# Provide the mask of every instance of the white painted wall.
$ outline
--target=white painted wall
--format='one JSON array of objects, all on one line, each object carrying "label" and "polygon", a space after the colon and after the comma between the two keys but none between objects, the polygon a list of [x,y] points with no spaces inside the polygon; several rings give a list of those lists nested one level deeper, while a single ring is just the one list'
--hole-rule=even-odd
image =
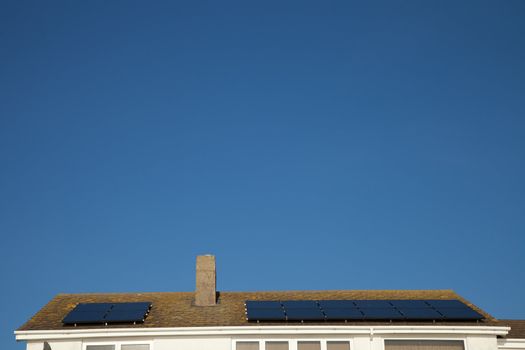
[{"label": "white painted wall", "polygon": [[177,349],[186,350],[231,350],[231,338],[227,337],[206,337],[192,338],[189,337],[185,338],[173,338],[155,339],[153,345],[154,349],[149,350],[179,350]]},{"label": "white painted wall", "polygon": [[[74,341],[67,340],[67,341],[62,340],[52,341],[48,341],[48,342],[52,350],[81,350],[82,346],[82,342],[80,340]],[[27,350],[44,350],[44,344],[43,340],[38,342],[28,342],[27,346]]]},{"label": "white painted wall", "polygon": [[[71,338],[65,339],[47,340],[52,350],[85,350],[85,344],[137,343],[142,343],[146,342],[151,344],[151,350],[235,350],[234,343],[238,340],[290,340],[290,350],[295,350],[296,340],[349,340],[353,350],[384,350],[384,339],[438,339],[461,340],[465,341],[465,350],[505,350],[518,349],[525,350],[525,341],[521,348],[514,343],[511,345],[498,340],[495,334],[479,334],[472,330],[468,333],[462,333],[457,328],[451,329],[446,333],[444,328],[439,331],[435,329],[422,331],[412,328],[390,328],[366,329],[368,334],[364,333],[364,329],[355,330],[351,329],[336,329],[328,327],[321,329],[312,329],[308,332],[298,327],[290,328],[282,327],[274,330],[251,328],[248,333],[244,327],[243,332],[224,331],[225,335],[218,335],[219,331],[215,331],[215,334],[207,334],[201,330],[199,334],[171,334],[158,333],[149,335],[129,333],[125,336],[110,333],[91,335],[79,333],[71,333],[58,335]],[[27,339],[27,350],[44,350],[44,341]],[[72,338],[75,334],[79,338]]]},{"label": "white painted wall", "polygon": [[471,335],[466,338],[466,350],[498,350],[497,338],[493,337],[481,336]]}]

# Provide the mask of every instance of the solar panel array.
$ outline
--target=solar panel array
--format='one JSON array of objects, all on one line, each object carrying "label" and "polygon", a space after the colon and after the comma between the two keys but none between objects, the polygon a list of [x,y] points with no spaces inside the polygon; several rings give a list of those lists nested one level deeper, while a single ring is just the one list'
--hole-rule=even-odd
[{"label": "solar panel array", "polygon": [[151,302],[131,302],[129,303],[79,303],[63,320],[63,324],[97,324],[101,323],[105,324],[112,323],[132,323],[143,322],[150,310],[151,306]]},{"label": "solar panel array", "polygon": [[485,317],[459,300],[304,300],[282,301],[245,301],[247,321],[254,321],[338,321],[358,321],[362,320],[377,321],[430,321],[478,321]]}]

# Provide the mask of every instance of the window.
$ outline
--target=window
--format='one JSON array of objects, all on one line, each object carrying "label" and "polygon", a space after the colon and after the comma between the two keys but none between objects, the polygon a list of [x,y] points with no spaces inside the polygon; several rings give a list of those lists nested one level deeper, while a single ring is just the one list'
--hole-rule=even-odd
[{"label": "window", "polygon": [[97,344],[87,345],[85,346],[85,350],[151,350],[151,348],[150,343],[119,343],[115,344]]},{"label": "window", "polygon": [[249,341],[251,342],[237,342],[236,346],[236,350],[259,350],[259,342],[253,341]]},{"label": "window", "polygon": [[286,341],[267,341],[266,344],[266,350],[288,350],[289,348],[288,342]]},{"label": "window", "polygon": [[147,344],[122,344],[121,346],[121,350],[149,350],[149,345]]},{"label": "window", "polygon": [[464,350],[464,345],[463,341],[451,340],[385,340],[385,350]]},{"label": "window", "polygon": [[327,341],[327,350],[350,350],[350,343],[347,341]]},{"label": "window", "polygon": [[[234,350],[287,350],[291,349],[298,350],[351,350],[350,340],[335,339],[329,340],[311,340],[307,339],[293,340],[267,340],[247,339],[245,340],[240,340],[234,341]],[[455,349],[427,349],[430,350],[457,350]],[[114,349],[117,350],[128,350],[126,349]],[[129,350],[135,350],[134,348]],[[398,350],[397,348],[392,350]],[[140,350],[144,349],[136,349]]]},{"label": "window", "polygon": [[298,350],[321,350],[321,343],[318,341],[299,341],[298,344]]}]

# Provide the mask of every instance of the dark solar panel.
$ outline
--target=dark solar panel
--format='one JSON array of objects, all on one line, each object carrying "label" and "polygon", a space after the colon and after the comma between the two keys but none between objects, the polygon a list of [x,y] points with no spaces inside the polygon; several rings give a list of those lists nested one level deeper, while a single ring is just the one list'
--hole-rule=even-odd
[{"label": "dark solar panel", "polygon": [[257,309],[247,308],[247,317],[249,321],[285,321],[286,319],[285,315],[283,310],[279,308],[267,309]]},{"label": "dark solar panel", "polygon": [[392,306],[389,302],[388,300],[354,300],[354,302],[358,308],[392,308]]},{"label": "dark solar panel", "polygon": [[151,303],[147,302],[135,302],[133,303],[115,303],[112,308],[111,312],[119,311],[136,310],[140,310],[146,312],[150,307]]},{"label": "dark solar panel", "polygon": [[292,300],[290,301],[246,301],[247,317],[250,321],[287,321],[358,320],[403,320],[407,321],[428,320],[447,320],[456,321],[481,320],[483,316],[458,300],[322,300],[318,301],[306,300]]},{"label": "dark solar panel", "polygon": [[142,322],[146,316],[152,303],[146,302],[136,302],[134,303],[115,303],[105,318],[105,322]]},{"label": "dark solar panel", "polygon": [[145,317],[145,310],[128,310],[116,311],[112,310],[105,318],[105,322],[142,322]]},{"label": "dark solar panel", "polygon": [[282,303],[285,309],[304,309],[313,308],[317,309],[319,308],[317,302],[318,301],[306,300],[294,300],[292,301],[282,301]]},{"label": "dark solar panel", "polygon": [[356,306],[353,301],[349,300],[321,300],[320,299],[319,304],[322,309],[330,309],[339,308],[341,309],[356,308]]},{"label": "dark solar panel", "polygon": [[280,301],[246,301],[245,303],[247,308],[252,309],[260,309],[275,308],[279,308],[282,306],[281,305]]},{"label": "dark solar panel", "polygon": [[458,300],[427,300],[426,302],[433,307],[437,309],[442,308],[464,308],[469,306]]},{"label": "dark solar panel", "polygon": [[433,309],[428,307],[426,308],[400,308],[398,309],[403,315],[406,320],[440,320],[444,317],[440,313]]},{"label": "dark solar panel", "polygon": [[287,318],[290,321],[322,321],[325,319],[324,315],[319,308],[313,308],[303,309],[294,308],[290,309],[285,309]]},{"label": "dark solar panel", "polygon": [[360,310],[364,315],[363,319],[368,320],[397,320],[404,319],[403,315],[396,309],[392,308],[361,308]]},{"label": "dark solar panel", "polygon": [[399,308],[406,308],[404,309],[411,308],[416,308],[420,309],[425,308],[429,308],[430,306],[423,300],[391,300],[389,301],[394,307]]},{"label": "dark solar panel", "polygon": [[88,312],[103,311],[105,312],[109,310],[113,305],[113,303],[79,303],[73,310],[73,311],[80,312]]},{"label": "dark solar panel", "polygon": [[335,308],[331,309],[324,309],[324,313],[326,316],[326,320],[330,321],[343,320],[359,320],[363,319],[363,315],[359,310],[354,308],[350,309],[351,308],[345,309],[341,308],[339,309]]},{"label": "dark solar panel", "polygon": [[106,311],[98,311],[88,312],[90,311],[78,312],[73,310],[63,319],[63,323],[68,324],[81,324],[100,323],[104,323],[104,318],[106,314]]},{"label": "dark solar panel", "polygon": [[138,302],[136,303],[85,303],[79,304],[63,319],[63,323],[68,324],[89,324],[100,323],[123,322],[142,322],[149,310],[151,303],[147,302]]},{"label": "dark solar panel", "polygon": [[81,303],[76,306],[73,310],[69,312],[67,316],[63,319],[63,323],[68,324],[79,324],[100,323],[104,323],[104,319],[105,315],[109,312],[113,304],[109,303]]},{"label": "dark solar panel", "polygon": [[441,308],[437,310],[443,315],[445,320],[479,320],[483,318],[483,315],[482,315],[470,308],[466,307],[462,309],[458,308]]}]

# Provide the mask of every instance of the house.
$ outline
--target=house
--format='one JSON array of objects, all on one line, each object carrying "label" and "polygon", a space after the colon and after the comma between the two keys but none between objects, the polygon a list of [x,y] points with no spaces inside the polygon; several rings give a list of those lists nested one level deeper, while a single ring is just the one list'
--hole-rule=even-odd
[{"label": "house", "polygon": [[16,340],[27,342],[27,350],[285,350],[498,350],[525,349],[525,320],[498,320],[450,290],[366,290],[231,292],[216,292],[215,256],[197,256],[196,292],[86,294],[60,294],[55,297],[15,332]]}]

